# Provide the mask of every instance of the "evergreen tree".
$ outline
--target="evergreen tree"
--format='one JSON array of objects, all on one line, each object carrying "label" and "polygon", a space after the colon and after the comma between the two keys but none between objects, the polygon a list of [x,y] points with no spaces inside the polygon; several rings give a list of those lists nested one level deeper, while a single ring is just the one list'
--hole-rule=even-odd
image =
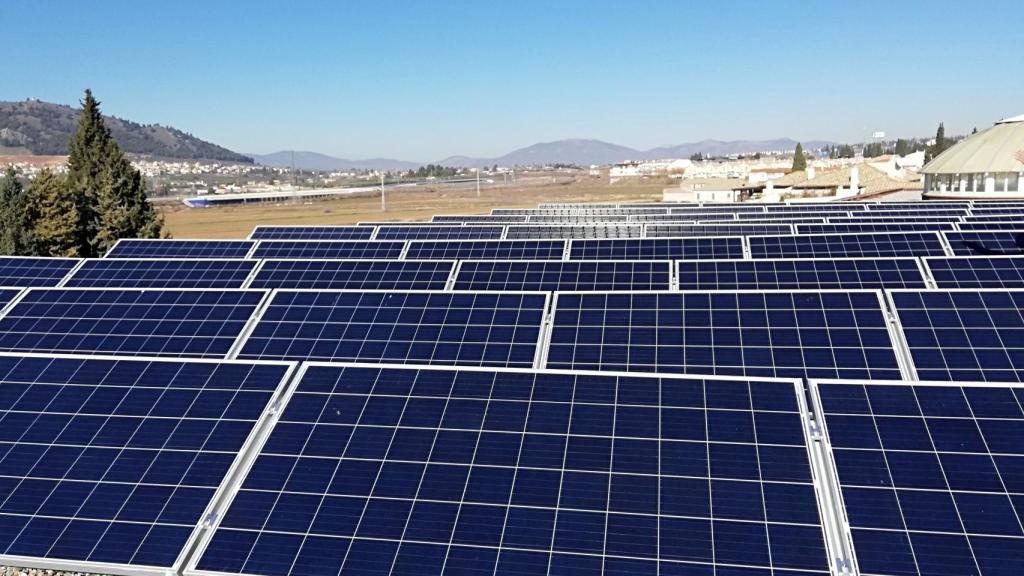
[{"label": "evergreen tree", "polygon": [[895,145],[895,154],[899,156],[906,156],[911,151],[910,144],[907,140],[903,139],[898,139]]},{"label": "evergreen tree", "polygon": [[807,162],[803,150],[802,143],[797,143],[794,154],[792,167],[792,171],[804,171],[807,167]]},{"label": "evergreen tree", "polygon": [[19,180],[13,166],[8,166],[0,181],[0,254],[11,255],[31,255],[33,248],[32,232],[33,224],[33,210],[27,194]]},{"label": "evergreen tree", "polygon": [[35,253],[42,256],[75,256],[79,254],[79,232],[80,220],[78,200],[65,178],[55,174],[48,169],[43,169],[30,184],[29,193],[31,202],[37,215],[34,227]]}]

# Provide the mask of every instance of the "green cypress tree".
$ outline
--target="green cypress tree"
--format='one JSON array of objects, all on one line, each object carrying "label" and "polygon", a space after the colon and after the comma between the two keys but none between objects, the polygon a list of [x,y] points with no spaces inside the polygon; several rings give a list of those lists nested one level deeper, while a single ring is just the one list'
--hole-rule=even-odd
[{"label": "green cypress tree", "polygon": [[76,256],[80,254],[79,230],[80,223],[79,201],[66,179],[45,168],[30,184],[29,195],[37,216],[34,227],[35,253],[42,256]]},{"label": "green cypress tree", "polygon": [[18,178],[13,166],[8,166],[0,180],[0,254],[11,255],[31,255],[33,250],[33,243],[32,234],[34,225],[33,220],[34,213],[27,193]]},{"label": "green cypress tree", "polygon": [[802,145],[803,144],[798,142],[794,154],[792,167],[792,171],[803,171],[807,169],[807,164]]}]

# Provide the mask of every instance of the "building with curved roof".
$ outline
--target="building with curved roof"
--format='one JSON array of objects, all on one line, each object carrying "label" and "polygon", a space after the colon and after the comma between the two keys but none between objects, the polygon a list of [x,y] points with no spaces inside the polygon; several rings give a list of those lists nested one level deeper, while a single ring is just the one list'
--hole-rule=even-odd
[{"label": "building with curved roof", "polygon": [[1024,114],[999,121],[989,128],[972,135],[943,152],[921,169],[925,177],[924,196],[932,198],[969,198],[1024,197]]}]

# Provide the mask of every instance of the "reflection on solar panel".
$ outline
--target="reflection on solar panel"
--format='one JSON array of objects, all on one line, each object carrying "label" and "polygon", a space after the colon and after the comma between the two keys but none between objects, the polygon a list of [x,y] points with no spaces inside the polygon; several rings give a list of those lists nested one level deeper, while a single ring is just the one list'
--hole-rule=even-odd
[{"label": "reflection on solar panel", "polygon": [[1016,290],[971,290],[893,291],[889,293],[911,353],[918,377],[923,380],[986,381],[1024,381],[1024,318],[1021,313],[1024,302],[1024,291]]},{"label": "reflection on solar panel", "polygon": [[224,290],[50,289],[30,289],[0,320],[0,351],[46,352],[201,357],[225,357],[265,295],[263,291]]},{"label": "reflection on solar panel", "polygon": [[[731,221],[736,219],[735,213],[716,212],[710,213],[690,214],[691,215],[680,214],[658,215],[642,215],[632,216],[630,220],[636,222],[667,222],[679,224],[683,224],[688,223],[692,224],[698,221],[717,221],[724,220]],[[762,218],[765,215],[761,214]]]},{"label": "reflection on solar panel", "polygon": [[824,420],[842,491],[843,502],[861,575],[977,574],[982,576],[1024,574],[1024,532],[1021,527],[1021,464],[1024,460],[1024,447],[1017,432],[1024,424],[1024,390],[1014,386],[831,382],[819,382],[814,387],[823,407]]},{"label": "reflection on solar panel", "polygon": [[[595,208],[617,208],[621,205],[617,203],[538,203],[538,209],[558,209]],[[624,207],[660,207],[660,205],[640,204],[625,204]]]},{"label": "reflection on solar panel", "polygon": [[245,258],[256,242],[245,240],[206,240],[122,239],[104,256],[108,258],[210,258],[233,259]]},{"label": "reflection on solar panel", "polygon": [[276,389],[291,368],[285,364],[82,358],[0,355],[0,415],[3,421],[0,469],[0,553],[7,559],[26,559],[34,565],[109,573],[174,573],[192,534],[257,422],[266,411]]},{"label": "reflection on solar panel", "polygon": [[843,203],[841,204],[829,203],[824,204],[799,203],[783,205],[778,204],[770,205],[766,205],[766,211],[772,213],[812,212],[842,212],[846,211],[857,212],[861,212],[866,211],[867,205],[860,203]]},{"label": "reflection on solar panel", "polygon": [[850,216],[851,212],[845,211],[805,211],[803,212],[779,212],[766,214],[748,213],[738,213],[736,217],[740,220],[759,220],[770,219],[774,216],[781,218],[824,218],[837,216],[842,217]]},{"label": "reflection on solar panel", "polygon": [[867,289],[890,288],[926,288],[925,281],[916,259],[908,258],[864,259],[720,260],[678,261],[678,283],[681,290],[754,290],[777,289]]},{"label": "reflection on solar panel", "polygon": [[683,225],[671,224],[650,224],[647,228],[647,238],[666,237],[705,236],[730,235],[735,236],[739,235],[768,234],[793,234],[793,226],[786,224],[738,224]]},{"label": "reflection on solar panel", "polygon": [[977,256],[969,257],[925,258],[924,263],[939,288],[1024,288],[1024,257]]},{"label": "reflection on solar panel", "polygon": [[15,297],[19,294],[21,290],[17,288],[0,288],[0,311],[2,309],[13,301]]},{"label": "reflection on solar panel", "polygon": [[256,226],[249,239],[260,239],[297,240],[369,240],[372,236],[374,230],[361,226]]},{"label": "reflection on solar panel", "polygon": [[495,241],[411,241],[405,259],[433,259],[437,260],[448,259],[466,260],[473,259],[561,260],[564,256],[565,240],[497,240]]},{"label": "reflection on solar panel", "polygon": [[43,258],[2,256],[0,260],[0,286],[21,287],[55,287],[80,260],[72,258]]},{"label": "reflection on solar panel", "polygon": [[500,239],[504,231],[504,226],[468,226],[454,225],[452,226],[381,226],[378,230],[376,240],[444,239]]},{"label": "reflection on solar panel", "polygon": [[805,224],[797,225],[796,230],[797,234],[828,234],[861,233],[906,232],[955,230],[955,225],[950,222],[911,222],[883,223],[861,222],[859,223],[843,223],[815,225],[811,224]]},{"label": "reflection on solar panel", "polygon": [[1024,221],[985,221],[983,222],[963,222],[958,225],[959,231],[974,231],[997,230],[1007,230],[1024,232]]},{"label": "reflection on solar panel", "polygon": [[955,255],[1024,255],[1024,231],[976,231],[972,232],[943,232],[952,250]]},{"label": "reflection on solar panel", "polygon": [[463,261],[460,266],[454,286],[454,290],[487,291],[603,291],[626,290],[670,290],[670,261],[581,261],[571,262],[549,261]]},{"label": "reflection on solar panel", "polygon": [[531,367],[534,362],[547,296],[543,293],[356,292],[303,292],[279,291],[274,296],[238,357],[252,359],[290,359],[375,361],[504,367]]},{"label": "reflection on solar panel", "polygon": [[884,215],[880,216],[874,213],[869,212],[854,215],[850,217],[834,217],[830,216],[828,219],[828,224],[866,224],[889,223],[916,223],[939,222],[961,222],[962,216],[902,216]]},{"label": "reflection on solar panel", "polygon": [[862,214],[870,216],[908,217],[921,216],[966,216],[969,212],[965,209],[944,209],[922,210],[886,210],[876,209]]},{"label": "reflection on solar panel", "polygon": [[645,260],[731,258],[743,258],[743,245],[742,238],[721,236],[710,238],[674,238],[583,240],[573,240],[570,245],[570,259],[577,260]]},{"label": "reflection on solar panel", "polygon": [[511,239],[550,238],[640,238],[643,234],[643,227],[639,224],[632,225],[620,224],[600,224],[596,225],[513,225],[508,227],[506,238]]},{"label": "reflection on solar panel", "polygon": [[771,236],[748,236],[752,258],[803,258],[826,257],[900,257],[939,256],[947,255],[937,232],[912,232],[906,233],[811,235]]},{"label": "reflection on solar panel", "polygon": [[89,259],[80,267],[63,286],[81,288],[87,287],[106,288],[124,287],[133,288],[240,288],[258,264],[257,260],[173,259]]},{"label": "reflection on solar panel", "polygon": [[260,242],[253,254],[253,258],[266,259],[398,259],[401,255],[405,245],[404,241],[280,241],[274,240]]},{"label": "reflection on solar panel", "polygon": [[249,287],[253,288],[308,289],[348,289],[441,290],[445,288],[455,263],[450,261],[445,262],[431,261],[375,261],[371,260],[351,261],[325,260],[266,260],[262,265]]},{"label": "reflection on solar panel", "polygon": [[451,223],[456,222],[479,223],[494,223],[498,224],[509,223],[519,223],[528,221],[526,216],[505,216],[483,215],[436,215],[432,217],[432,222],[446,222]]},{"label": "reflection on solar panel", "polygon": [[247,478],[201,555],[195,568],[209,572],[283,575],[373,573],[408,574],[661,574],[825,575],[829,566],[802,423],[804,410],[794,382],[780,382],[624,377],[516,371],[507,372],[317,365],[309,367]]},{"label": "reflection on solar panel", "polygon": [[751,376],[894,379],[901,377],[878,291],[811,292],[722,292],[709,292],[606,294],[558,293],[547,361],[548,368],[587,369]]},{"label": "reflection on solar panel", "polygon": [[532,224],[556,224],[579,225],[610,223],[624,223],[632,218],[626,214],[620,214],[618,215],[600,215],[578,216],[533,215],[528,218],[528,222]]}]

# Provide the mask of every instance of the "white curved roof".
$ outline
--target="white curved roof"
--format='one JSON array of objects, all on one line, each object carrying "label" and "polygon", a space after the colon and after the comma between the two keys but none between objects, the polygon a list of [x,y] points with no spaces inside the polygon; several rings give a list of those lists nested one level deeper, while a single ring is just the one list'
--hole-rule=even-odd
[{"label": "white curved roof", "polygon": [[969,174],[1001,172],[1015,172],[1024,171],[1024,163],[1017,157],[1024,152],[1024,114],[999,121],[994,126],[970,136],[945,151],[923,167],[922,172],[928,174]]}]

